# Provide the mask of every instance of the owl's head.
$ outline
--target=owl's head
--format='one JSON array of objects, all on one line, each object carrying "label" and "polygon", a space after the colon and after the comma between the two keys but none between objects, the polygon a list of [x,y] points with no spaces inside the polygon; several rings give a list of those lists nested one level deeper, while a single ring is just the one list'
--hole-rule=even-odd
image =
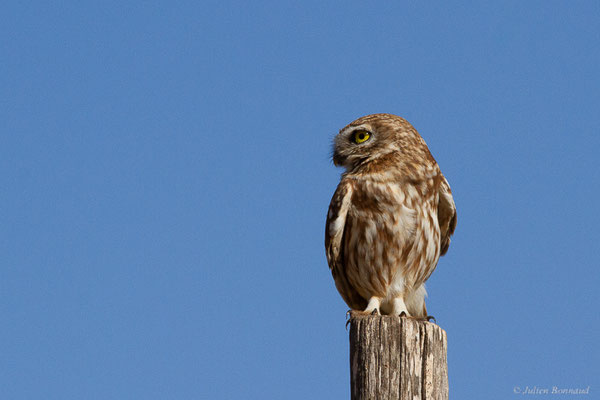
[{"label": "owl's head", "polygon": [[414,157],[416,153],[429,152],[425,143],[410,123],[398,116],[390,114],[372,114],[360,118],[352,122],[342,129],[334,140],[332,158],[335,165],[345,167],[347,171],[352,171],[377,159],[390,155],[394,155],[408,160]]}]

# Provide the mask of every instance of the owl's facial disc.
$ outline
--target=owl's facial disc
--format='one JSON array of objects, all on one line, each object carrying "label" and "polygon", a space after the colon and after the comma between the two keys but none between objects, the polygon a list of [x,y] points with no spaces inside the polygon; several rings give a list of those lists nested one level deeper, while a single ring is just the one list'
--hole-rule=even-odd
[{"label": "owl's facial disc", "polygon": [[336,137],[334,142],[333,157],[334,166],[342,166],[349,170],[362,162],[370,156],[369,148],[372,148],[373,136],[373,132],[366,126],[361,125],[359,126],[349,126],[343,129]]}]

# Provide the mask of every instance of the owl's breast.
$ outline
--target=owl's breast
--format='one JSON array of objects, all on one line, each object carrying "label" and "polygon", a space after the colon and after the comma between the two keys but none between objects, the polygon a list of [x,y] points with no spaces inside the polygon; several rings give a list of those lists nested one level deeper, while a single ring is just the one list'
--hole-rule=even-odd
[{"label": "owl's breast", "polygon": [[367,244],[372,244],[377,239],[389,244],[395,243],[399,244],[408,241],[416,233],[418,210],[422,206],[410,197],[410,190],[400,183],[386,183],[365,181],[355,186],[352,195],[349,211],[349,217],[356,220],[360,226],[359,230],[365,231]]},{"label": "owl's breast", "polygon": [[[354,186],[346,223],[344,253],[346,272],[349,280],[362,296],[368,299],[372,295],[386,297],[391,286],[398,286],[399,278],[401,285],[418,281],[430,273],[431,263],[435,267],[434,257],[428,260],[426,254],[435,238],[432,214],[434,210],[412,186],[393,182],[384,182],[362,181]],[[405,282],[409,274],[411,282]],[[428,251],[435,253],[435,248]]]}]

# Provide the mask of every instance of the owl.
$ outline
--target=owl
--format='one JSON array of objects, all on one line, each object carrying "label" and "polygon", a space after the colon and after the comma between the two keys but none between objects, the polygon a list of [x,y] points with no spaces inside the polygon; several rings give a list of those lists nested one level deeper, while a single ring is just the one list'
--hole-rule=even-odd
[{"label": "owl", "polygon": [[359,118],[342,129],[333,141],[333,164],[346,168],[330,203],[327,217],[325,238],[326,256],[338,291],[351,309],[366,313],[398,315],[421,319],[427,317],[425,283],[436,267],[440,256],[447,252],[457,221],[456,210],[450,187],[422,137],[406,119],[390,114],[374,114]]}]

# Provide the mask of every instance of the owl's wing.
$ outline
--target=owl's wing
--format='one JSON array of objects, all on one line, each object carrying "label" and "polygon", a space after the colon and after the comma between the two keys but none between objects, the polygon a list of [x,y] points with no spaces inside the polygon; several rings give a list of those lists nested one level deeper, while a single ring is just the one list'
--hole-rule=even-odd
[{"label": "owl's wing", "polygon": [[450,244],[450,238],[456,228],[457,220],[457,216],[456,209],[451,190],[446,178],[442,176],[442,180],[439,191],[438,215],[438,219],[440,230],[440,239],[441,243],[440,250],[440,256],[446,254]]},{"label": "owl's wing", "polygon": [[333,270],[337,264],[343,263],[343,253],[341,249],[343,242],[342,238],[344,233],[348,211],[352,194],[352,189],[351,185],[342,181],[338,186],[331,200],[328,212],[326,225],[325,240],[326,255],[330,269]]},{"label": "owl's wing", "polygon": [[353,309],[365,309],[367,302],[358,293],[348,281],[346,274],[344,262],[344,238],[346,231],[346,225],[352,194],[352,187],[350,183],[343,180],[338,186],[332,198],[328,212],[325,233],[325,245],[327,260],[330,268],[337,288],[346,303]]}]

